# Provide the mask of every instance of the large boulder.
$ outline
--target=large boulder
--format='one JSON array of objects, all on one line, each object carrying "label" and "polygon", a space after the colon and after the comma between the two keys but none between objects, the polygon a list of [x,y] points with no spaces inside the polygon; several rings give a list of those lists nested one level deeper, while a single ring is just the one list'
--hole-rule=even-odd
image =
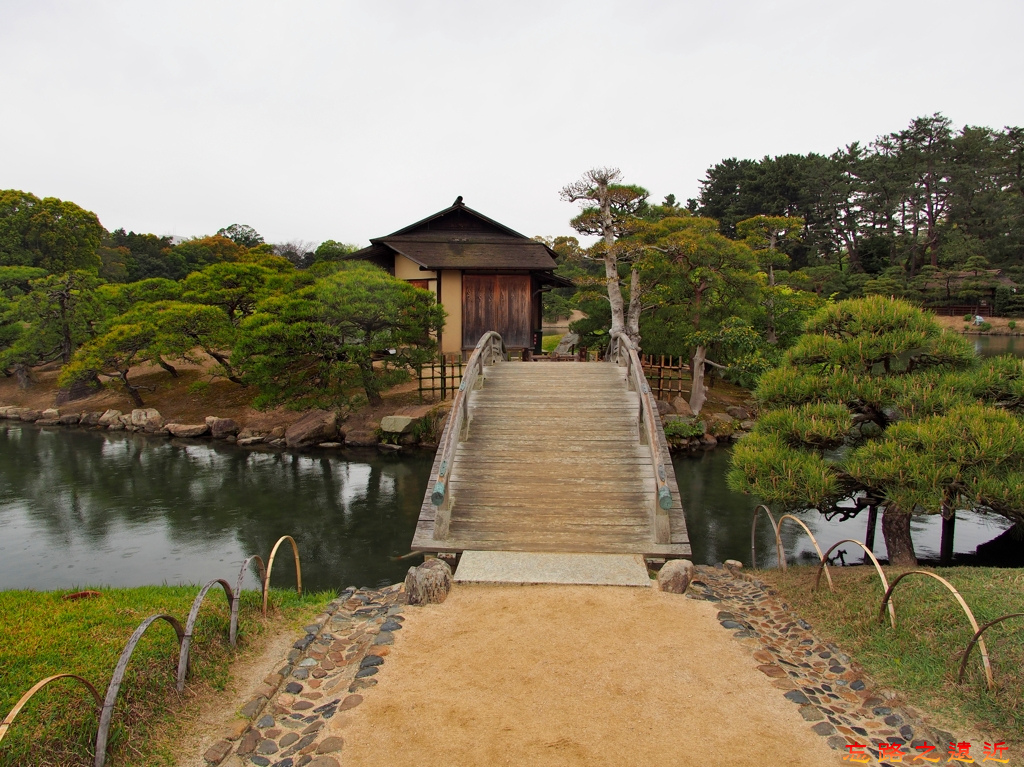
[{"label": "large boulder", "polygon": [[442,560],[435,558],[430,558],[418,567],[410,568],[405,581],[405,589],[409,605],[422,605],[432,603],[441,603],[445,600],[452,587],[452,572],[450,566]]},{"label": "large boulder", "polygon": [[751,416],[749,412],[746,408],[739,406],[731,406],[726,408],[726,412],[733,418],[740,421],[750,420]]},{"label": "large boulder", "polygon": [[58,421],[59,424],[65,426],[71,426],[78,425],[81,420],[81,414],[77,413],[70,413],[59,416]]},{"label": "large boulder", "polygon": [[376,446],[379,440],[375,430],[353,430],[346,433],[344,443],[346,447],[371,447]]},{"label": "large boulder", "polygon": [[109,427],[115,423],[120,423],[121,411],[113,409],[107,409],[100,417],[97,422],[97,425],[101,427]]},{"label": "large boulder", "polygon": [[185,424],[171,423],[166,425],[166,429],[172,436],[180,438],[195,438],[203,436],[209,433],[210,428],[206,423],[200,424]]},{"label": "large boulder", "polygon": [[92,427],[98,426],[103,413],[95,411],[82,413],[80,423],[82,425]]},{"label": "large boulder", "polygon": [[205,421],[210,430],[211,436],[215,439],[225,439],[230,436],[235,436],[239,431],[239,426],[233,419],[208,416]]},{"label": "large boulder", "polygon": [[663,400],[656,400],[656,405],[661,416],[665,416],[674,413],[673,407],[670,402]]},{"label": "large boulder", "polygon": [[336,412],[323,410],[313,410],[308,412],[301,418],[286,429],[284,438],[288,448],[300,448],[312,446],[322,442],[332,441],[338,434],[338,420]]},{"label": "large boulder", "polygon": [[694,414],[687,401],[683,396],[678,396],[672,400],[671,405],[676,414],[692,417]]},{"label": "large boulder", "polygon": [[381,421],[380,428],[382,432],[393,434],[404,434],[412,431],[418,419],[412,417],[407,415],[392,415],[384,417]]},{"label": "large boulder", "polygon": [[693,579],[694,571],[694,565],[690,560],[680,559],[675,559],[667,561],[658,573],[657,581],[659,590],[670,593],[683,594]]},{"label": "large boulder", "polygon": [[23,408],[19,414],[20,420],[26,422],[37,422],[42,416],[42,411],[28,408]]},{"label": "large boulder", "polygon": [[153,408],[132,409],[131,418],[131,424],[137,430],[144,431],[152,433],[162,429],[164,425],[164,420],[159,411]]}]

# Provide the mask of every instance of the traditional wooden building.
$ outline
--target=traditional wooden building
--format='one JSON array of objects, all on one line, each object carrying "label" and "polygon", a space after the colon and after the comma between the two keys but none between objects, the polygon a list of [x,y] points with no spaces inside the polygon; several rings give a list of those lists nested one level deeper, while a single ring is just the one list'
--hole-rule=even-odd
[{"label": "traditional wooden building", "polygon": [[555,253],[543,243],[522,235],[466,206],[460,195],[450,207],[383,237],[371,238],[371,245],[348,256],[377,264],[396,277],[433,292],[449,316],[438,344],[443,353],[453,353],[471,351],[484,333],[493,330],[499,332],[509,350],[540,350],[542,321],[542,294],[551,287],[571,286],[571,282],[555,275]]}]

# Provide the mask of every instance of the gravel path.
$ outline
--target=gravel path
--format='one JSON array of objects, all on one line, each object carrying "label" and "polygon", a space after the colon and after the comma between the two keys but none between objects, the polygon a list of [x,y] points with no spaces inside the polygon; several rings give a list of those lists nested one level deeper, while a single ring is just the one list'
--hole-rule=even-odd
[{"label": "gravel path", "polygon": [[931,727],[916,710],[894,705],[893,694],[875,688],[856,663],[834,646],[821,642],[806,623],[755,580],[720,568],[700,567],[686,597],[645,589],[592,586],[507,586],[457,585],[444,604],[407,608],[401,584],[379,591],[348,589],[311,624],[242,709],[243,719],[202,747],[206,763],[234,767],[337,767],[341,765],[504,764],[587,765],[690,764],[826,765],[863,761],[887,764],[886,754],[902,752],[904,764],[920,754],[945,758],[954,735]]}]

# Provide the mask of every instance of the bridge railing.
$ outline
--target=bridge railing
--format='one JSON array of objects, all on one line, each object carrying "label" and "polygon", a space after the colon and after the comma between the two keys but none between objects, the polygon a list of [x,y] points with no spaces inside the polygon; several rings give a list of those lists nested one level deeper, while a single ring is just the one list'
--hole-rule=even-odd
[{"label": "bridge railing", "polygon": [[434,539],[439,540],[447,539],[451,516],[451,498],[450,480],[457,444],[465,438],[469,423],[469,394],[471,390],[480,388],[483,383],[483,367],[508,359],[508,353],[501,337],[497,332],[489,331],[481,338],[465,366],[461,383],[453,401],[448,426],[439,449],[441,461],[433,486],[431,501],[437,508],[434,525]]},{"label": "bridge railing", "polygon": [[642,364],[636,347],[625,334],[618,332],[612,334],[607,360],[627,369],[627,382],[630,389],[637,391],[640,402],[638,421],[641,438],[645,440],[650,450],[655,477],[656,486],[652,509],[652,517],[655,543],[670,544],[670,520],[667,512],[672,508],[673,500],[667,480],[666,464],[669,458],[660,441],[658,429],[660,416],[649,385],[644,374]]}]

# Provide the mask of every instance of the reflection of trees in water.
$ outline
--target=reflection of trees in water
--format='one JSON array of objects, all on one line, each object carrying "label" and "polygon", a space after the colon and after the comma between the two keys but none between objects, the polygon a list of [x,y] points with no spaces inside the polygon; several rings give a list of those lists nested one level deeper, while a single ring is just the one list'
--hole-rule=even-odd
[{"label": "reflection of trees in water", "polygon": [[[35,521],[41,522],[58,550],[74,537],[86,536],[95,543],[120,544],[109,537],[126,529],[161,522],[170,538],[187,549],[224,537],[236,538],[246,554],[257,553],[266,558],[279,536],[290,533],[299,544],[304,580],[310,588],[367,585],[402,577],[407,564],[390,562],[387,556],[408,551],[430,469],[430,456],[396,458],[370,453],[365,459],[349,461],[318,456],[250,451],[223,444],[189,444],[129,434],[13,427],[0,430],[0,501],[25,503]],[[290,549],[282,548],[274,567],[274,584],[295,583]]]}]

